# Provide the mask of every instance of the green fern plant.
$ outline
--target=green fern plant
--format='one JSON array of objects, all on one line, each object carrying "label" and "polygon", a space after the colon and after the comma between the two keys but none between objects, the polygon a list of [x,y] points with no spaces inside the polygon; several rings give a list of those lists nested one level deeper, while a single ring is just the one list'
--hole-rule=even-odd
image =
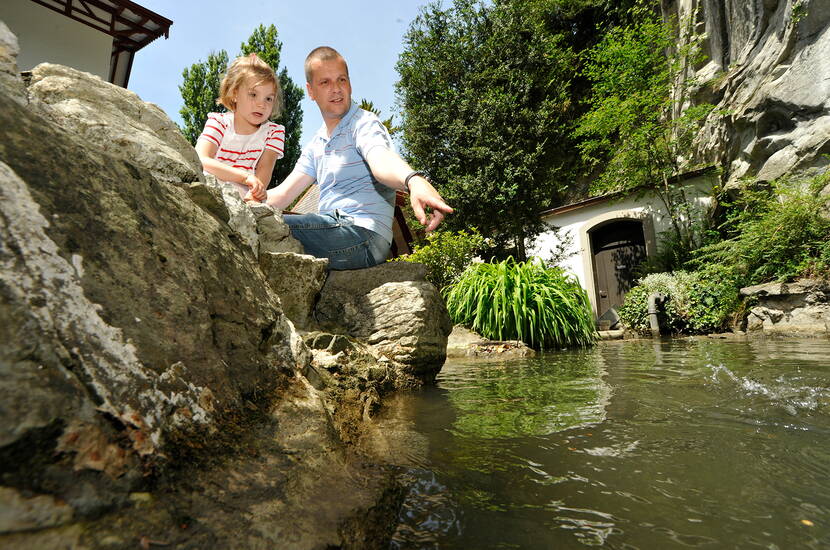
[{"label": "green fern plant", "polygon": [[487,338],[499,340],[518,339],[535,348],[547,348],[592,345],[596,340],[597,335],[587,294],[574,277],[558,267],[548,268],[541,262],[516,262],[512,257],[502,262],[472,264],[464,272],[456,283],[446,289],[445,297],[450,315],[455,323],[467,326]]}]

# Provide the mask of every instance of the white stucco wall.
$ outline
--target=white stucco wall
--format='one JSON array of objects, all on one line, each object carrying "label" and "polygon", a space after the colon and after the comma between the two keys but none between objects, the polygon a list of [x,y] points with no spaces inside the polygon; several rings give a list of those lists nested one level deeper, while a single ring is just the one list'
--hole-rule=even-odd
[{"label": "white stucco wall", "polygon": [[1,0],[0,5],[0,18],[18,38],[20,53],[17,60],[19,71],[29,70],[41,62],[58,63],[100,76],[103,80],[108,80],[113,37],[28,0]]},{"label": "white stucco wall", "polygon": [[[643,220],[647,251],[650,255],[661,242],[660,234],[670,229],[670,221],[664,203],[653,193],[649,193],[644,196],[610,200],[578,208],[559,214],[548,215],[543,219],[548,226],[560,227],[559,238],[552,230],[543,233],[538,237],[529,254],[545,259],[550,259],[553,251],[561,241],[565,241],[570,236],[568,251],[573,254],[560,265],[575,275],[583,287],[587,290],[592,303],[595,302],[590,241],[586,232],[599,223],[616,218],[634,218]],[[699,213],[705,212],[711,204],[711,191],[713,180],[705,175],[685,182],[685,188],[688,199],[697,209]]]}]

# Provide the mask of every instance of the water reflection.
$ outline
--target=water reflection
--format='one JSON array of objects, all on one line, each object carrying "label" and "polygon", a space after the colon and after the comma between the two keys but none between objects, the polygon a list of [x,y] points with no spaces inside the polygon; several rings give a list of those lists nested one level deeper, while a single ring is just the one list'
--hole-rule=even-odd
[{"label": "water reflection", "polygon": [[492,364],[455,362],[446,365],[439,381],[455,411],[455,420],[452,428],[459,437],[491,439],[542,436],[584,424],[602,422],[610,390],[603,380],[605,372],[601,353],[594,351],[570,353],[565,361],[563,355],[553,355],[548,358]]},{"label": "water reflection", "polygon": [[615,548],[822,548],[830,546],[830,420],[830,378],[827,370],[830,344],[827,340],[726,342],[710,340],[665,340],[606,344],[592,351],[554,353],[537,360],[497,364],[451,363],[443,370],[437,387],[401,397],[385,414],[377,429],[385,433],[387,454],[408,461],[411,492],[402,511],[394,548],[577,548],[588,545]]}]

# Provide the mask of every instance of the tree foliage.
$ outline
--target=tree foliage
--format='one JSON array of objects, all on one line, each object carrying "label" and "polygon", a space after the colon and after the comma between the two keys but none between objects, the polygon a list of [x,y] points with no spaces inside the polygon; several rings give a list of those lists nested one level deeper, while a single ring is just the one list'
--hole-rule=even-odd
[{"label": "tree foliage", "polygon": [[446,9],[435,3],[423,9],[404,37],[405,46],[397,66],[400,77],[396,92],[403,117],[403,142],[412,165],[429,170],[441,192],[457,212],[445,222],[450,230],[476,226],[504,249],[512,249],[521,260],[525,255],[525,245],[544,228],[537,213],[554,199],[558,182],[574,157],[570,133],[572,110],[569,89],[577,59],[566,43],[566,33],[548,33],[539,14],[544,2],[523,2],[515,1],[483,2],[456,0]]},{"label": "tree foliage", "polygon": [[216,100],[219,96],[219,92],[222,76],[227,70],[229,58],[226,51],[221,50],[217,52],[210,52],[205,62],[199,61],[182,71],[183,81],[179,88],[184,104],[180,111],[184,125],[181,129],[186,138],[194,145],[204,126],[210,112],[225,111],[224,107],[216,104]]},{"label": "tree foliage", "polygon": [[[222,50],[215,53],[210,53],[206,61],[198,61],[183,71],[183,82],[179,87],[184,104],[180,111],[183,121],[182,133],[194,145],[203,128],[210,112],[224,111],[224,108],[216,103],[222,78],[227,70],[229,59],[226,51]],[[283,68],[278,74],[282,92],[282,114],[274,120],[286,127],[286,136],[284,157],[277,162],[272,177],[271,186],[283,180],[292,170],[301,152],[300,140],[303,114],[301,104],[303,90],[288,76],[287,69]],[[276,27],[272,24],[267,27],[261,25],[254,30],[247,42],[241,44],[239,56],[255,53],[277,72],[279,66],[282,43],[279,39]]]},{"label": "tree foliage", "polygon": [[685,161],[701,120],[711,112],[713,106],[706,104],[684,107],[688,99],[688,89],[694,84],[684,78],[686,64],[695,62],[698,55],[697,38],[684,29],[684,46],[677,48],[675,37],[680,30],[672,24],[667,24],[650,9],[640,7],[631,11],[636,17],[633,23],[610,29],[596,45],[586,51],[583,74],[591,84],[589,101],[590,109],[580,118],[574,135],[580,140],[579,147],[586,164],[599,172],[591,190],[597,194],[615,191],[648,188],[656,191],[668,210],[678,246],[689,249],[694,247],[688,204],[682,188],[677,182],[677,176],[691,168]]}]

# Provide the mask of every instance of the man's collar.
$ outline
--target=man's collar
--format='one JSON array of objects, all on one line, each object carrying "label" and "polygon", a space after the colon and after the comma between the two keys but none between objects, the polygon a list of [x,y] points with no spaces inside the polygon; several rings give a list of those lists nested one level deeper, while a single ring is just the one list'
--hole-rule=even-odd
[{"label": "man's collar", "polygon": [[349,109],[338,122],[338,123],[331,132],[331,136],[329,136],[328,129],[324,121],[315,135],[327,141],[336,135],[341,127],[346,124],[356,115],[359,108],[358,104],[353,99]]}]

